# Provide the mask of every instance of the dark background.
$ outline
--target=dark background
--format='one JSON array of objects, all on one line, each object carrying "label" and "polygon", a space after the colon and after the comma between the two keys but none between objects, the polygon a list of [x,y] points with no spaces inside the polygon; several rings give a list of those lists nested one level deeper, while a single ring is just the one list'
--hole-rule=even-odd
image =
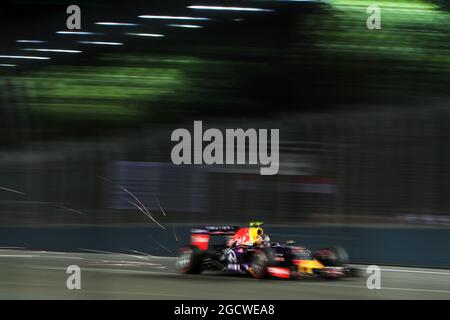
[{"label": "dark background", "polygon": [[[118,186],[123,186],[138,196],[160,222],[165,224],[228,223],[246,223],[250,220],[263,220],[269,224],[336,228],[316,231],[321,242],[341,243],[358,228],[349,249],[369,262],[386,261],[403,264],[448,266],[448,254],[428,265],[424,256],[412,260],[411,239],[423,239],[423,248],[448,251],[450,215],[449,89],[450,81],[448,2],[442,1],[381,1],[382,30],[367,30],[366,25],[368,0],[332,1],[327,3],[286,1],[238,1],[194,2],[178,1],[3,1],[0,6],[1,55],[25,55],[48,56],[51,60],[31,60],[0,58],[0,64],[15,64],[0,68],[0,188],[0,220],[6,245],[20,244],[42,246],[31,234],[15,238],[8,228],[40,231],[39,239],[47,239],[50,227],[154,226],[152,221],[127,202],[129,195]],[[193,120],[202,120],[205,127],[228,128],[280,128],[280,173],[275,176],[260,176],[257,168],[246,166],[175,166],[170,163],[171,132],[180,126],[192,130]],[[66,6],[76,4],[81,7],[82,31],[101,33],[89,36],[55,34],[66,29]],[[187,5],[228,5],[272,9],[272,12],[235,12],[190,10]],[[137,18],[142,14],[208,17],[209,21],[178,21]],[[379,255],[385,242],[398,244],[394,252],[406,249],[406,258],[396,260]],[[79,54],[24,51],[25,47],[82,50]],[[122,42],[122,46],[97,46],[78,43],[85,40]],[[133,27],[95,25],[99,21],[114,21],[140,24]],[[164,34],[161,38],[129,36],[129,32]],[[200,25],[195,29],[168,26],[175,23]],[[100,243],[92,237],[91,246],[104,248],[109,241]],[[388,238],[377,238],[374,229],[390,233]],[[17,43],[21,39],[38,39],[46,43]],[[412,230],[405,238],[401,230]],[[122,236],[124,243],[136,241]]]}]

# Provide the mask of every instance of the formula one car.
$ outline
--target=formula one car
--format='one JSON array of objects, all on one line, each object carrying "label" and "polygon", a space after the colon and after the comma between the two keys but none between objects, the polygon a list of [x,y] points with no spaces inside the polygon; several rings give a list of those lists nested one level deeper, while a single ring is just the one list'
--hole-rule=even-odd
[{"label": "formula one car", "polygon": [[[305,248],[294,245],[293,241],[287,241],[284,245],[274,242],[264,233],[261,222],[252,222],[249,227],[225,226],[204,226],[193,228],[191,232],[191,244],[180,248],[176,266],[181,273],[192,274],[198,274],[205,270],[217,270],[245,274],[249,274],[255,278],[259,279],[271,277],[288,279],[292,278],[319,277],[329,279],[334,279],[356,275],[355,270],[347,265],[348,256],[344,248],[329,248],[321,249],[313,253]],[[213,244],[219,236],[225,236],[225,243]]]}]

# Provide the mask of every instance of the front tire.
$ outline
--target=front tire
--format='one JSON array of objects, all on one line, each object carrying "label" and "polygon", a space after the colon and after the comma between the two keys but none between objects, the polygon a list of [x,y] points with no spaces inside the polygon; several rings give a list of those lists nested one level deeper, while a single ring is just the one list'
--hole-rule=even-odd
[{"label": "front tire", "polygon": [[327,248],[321,249],[317,251],[313,254],[313,258],[314,258],[320,262],[325,266],[343,266],[347,264],[349,259],[348,253],[347,252],[344,248],[340,247],[337,247],[333,248]]},{"label": "front tire", "polygon": [[268,274],[267,268],[268,266],[269,260],[267,255],[264,251],[260,250],[258,250],[252,254],[250,262],[251,270],[251,274],[254,278],[258,279],[262,279],[267,278]]}]

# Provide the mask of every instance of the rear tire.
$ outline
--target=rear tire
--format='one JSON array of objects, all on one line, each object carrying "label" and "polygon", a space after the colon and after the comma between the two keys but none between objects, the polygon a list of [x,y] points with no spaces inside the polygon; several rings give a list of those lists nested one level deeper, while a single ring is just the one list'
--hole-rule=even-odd
[{"label": "rear tire", "polygon": [[186,274],[198,274],[202,272],[203,252],[195,246],[191,245],[185,246],[180,248],[178,257],[176,263],[176,267],[179,272]]}]

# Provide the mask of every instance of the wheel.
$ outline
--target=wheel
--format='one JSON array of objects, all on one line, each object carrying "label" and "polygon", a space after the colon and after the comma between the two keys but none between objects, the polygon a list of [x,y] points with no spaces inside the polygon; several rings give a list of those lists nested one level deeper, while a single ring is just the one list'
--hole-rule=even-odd
[{"label": "wheel", "polygon": [[347,253],[345,249],[341,247],[337,247],[335,248],[327,248],[321,249],[317,251],[313,254],[313,258],[314,258],[320,262],[325,266],[341,266],[347,264],[349,259]]},{"label": "wheel", "polygon": [[258,250],[253,253],[250,260],[251,274],[254,278],[258,279],[262,279],[267,277],[268,273],[267,274],[268,258],[265,252],[261,250]]},{"label": "wheel", "polygon": [[200,274],[203,270],[202,268],[203,254],[200,249],[195,246],[189,245],[190,246],[185,246],[179,249],[179,254],[176,263],[176,267],[179,272],[187,274]]}]

